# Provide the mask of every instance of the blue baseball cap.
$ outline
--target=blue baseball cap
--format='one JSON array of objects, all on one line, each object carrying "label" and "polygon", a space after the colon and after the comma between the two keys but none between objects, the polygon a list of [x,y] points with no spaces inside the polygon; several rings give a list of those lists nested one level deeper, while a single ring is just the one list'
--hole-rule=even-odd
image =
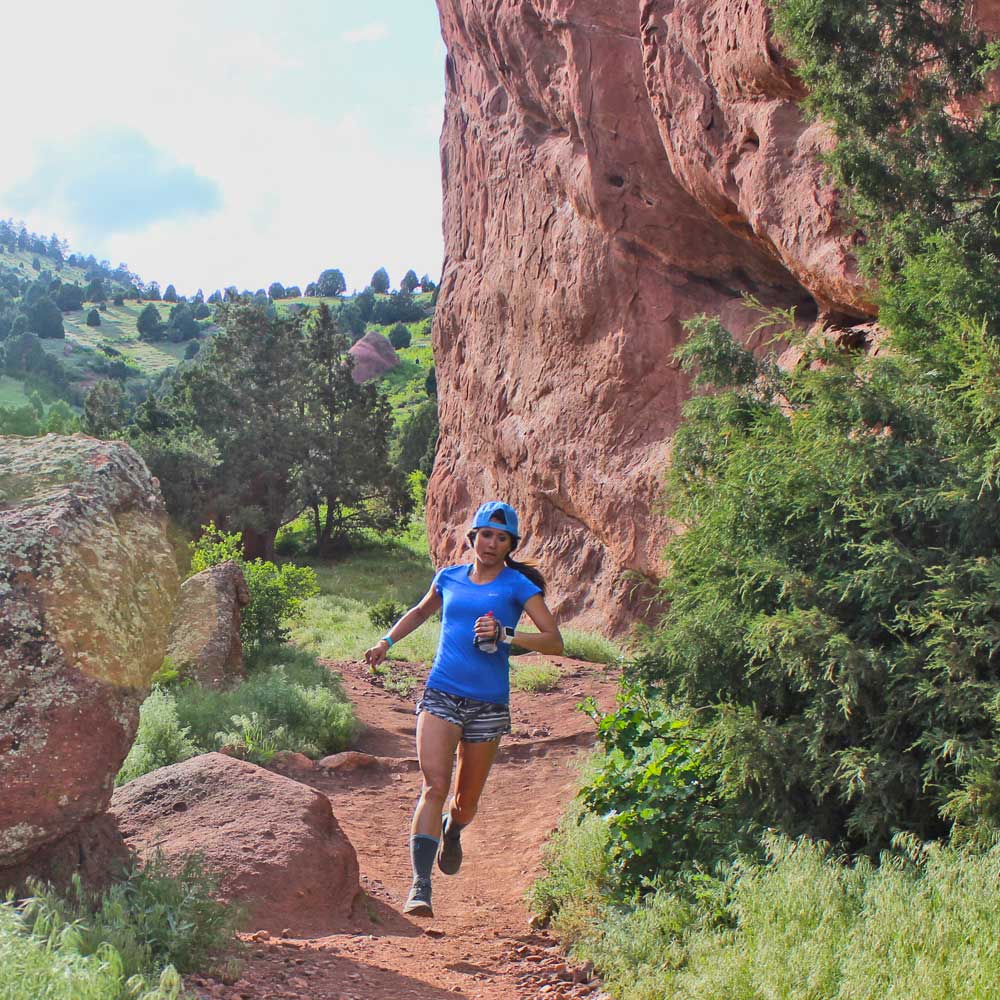
[{"label": "blue baseball cap", "polygon": [[[487,501],[478,508],[473,518],[471,530],[487,527],[505,531],[513,537],[514,541],[518,542],[520,537],[517,513],[509,504],[499,501]],[[503,518],[502,523],[498,516],[498,514]]]}]

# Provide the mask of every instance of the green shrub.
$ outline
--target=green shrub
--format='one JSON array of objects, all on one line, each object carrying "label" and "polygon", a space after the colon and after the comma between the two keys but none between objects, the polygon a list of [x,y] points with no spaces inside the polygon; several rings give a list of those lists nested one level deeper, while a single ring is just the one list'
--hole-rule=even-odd
[{"label": "green shrub", "polygon": [[374,626],[381,630],[388,630],[404,614],[407,609],[397,602],[388,599],[384,599],[370,606],[368,612],[369,619]]},{"label": "green shrub", "polygon": [[634,686],[624,686],[615,711],[601,716],[591,699],[584,705],[598,722],[598,737],[603,753],[593,775],[580,792],[585,803],[596,815],[606,817],[609,863],[617,881],[618,891],[626,896],[649,887],[662,878],[672,878],[692,870],[709,869],[734,857],[747,840],[732,805],[724,799],[704,732],[678,709]]},{"label": "green shrub", "polygon": [[670,513],[684,528],[667,547],[671,572],[659,590],[667,612],[647,639],[630,673],[642,684],[661,688],[696,711],[711,752],[711,770],[747,818],[795,837],[804,833],[873,854],[886,847],[895,831],[910,831],[924,840],[947,838],[952,824],[946,811],[957,794],[977,799],[987,811],[975,821],[997,824],[1000,804],[991,770],[1000,727],[990,706],[1000,694],[992,637],[1000,631],[1000,454],[995,443],[1000,420],[1000,348],[980,327],[967,330],[960,377],[943,380],[940,370],[918,359],[886,351],[873,357],[847,352],[826,340],[787,333],[804,355],[798,367],[784,373],[739,348],[716,321],[698,320],[679,358],[714,390],[690,400],[675,440],[669,481]]},{"label": "green shrub", "polygon": [[304,601],[319,592],[315,571],[308,567],[286,563],[279,566],[267,561],[257,559],[243,563],[243,570],[252,599],[249,605],[242,610],[241,635],[245,644],[252,646],[286,641],[290,635],[286,624],[301,618]]},{"label": "green shrub", "polygon": [[510,675],[510,686],[517,690],[527,692],[546,692],[554,690],[558,687],[561,676],[558,667],[547,661],[513,664]]},{"label": "green shrub", "polygon": [[231,560],[243,565],[244,558],[241,532],[227,533],[216,526],[213,521],[203,527],[201,535],[189,544],[191,553],[190,574],[193,575],[226,561]]},{"label": "green shrub", "polygon": [[236,561],[242,568],[252,600],[241,614],[241,638],[248,647],[285,642],[289,636],[287,624],[301,617],[304,601],[319,592],[314,569],[287,563],[279,565],[261,559],[247,560],[243,557],[242,537],[239,532],[225,533],[212,523],[203,527],[201,537],[191,543],[191,574],[196,573],[228,560]]},{"label": "green shrub", "polygon": [[396,323],[391,329],[388,336],[390,342],[396,351],[409,347],[411,342],[411,334],[409,329],[402,323]]},{"label": "green shrub", "polygon": [[115,780],[116,785],[121,785],[153,770],[186,760],[200,752],[190,736],[189,728],[181,726],[174,697],[155,686],[140,708],[140,718],[136,739],[125,760]]}]

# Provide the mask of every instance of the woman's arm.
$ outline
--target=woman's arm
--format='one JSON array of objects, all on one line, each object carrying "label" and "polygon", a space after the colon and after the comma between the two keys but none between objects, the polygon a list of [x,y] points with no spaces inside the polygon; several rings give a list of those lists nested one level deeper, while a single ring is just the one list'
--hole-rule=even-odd
[{"label": "woman's arm", "polygon": [[561,655],[563,651],[563,640],[555,619],[545,602],[541,594],[535,594],[525,603],[525,610],[539,631],[535,632],[516,630],[512,643],[527,650],[554,655]]},{"label": "woman's arm", "polygon": [[[442,601],[441,597],[432,587],[417,605],[409,609],[390,629],[387,634],[394,644],[406,637],[432,615],[441,608]],[[364,659],[374,669],[387,657],[390,645],[383,637],[372,647],[365,652]]]}]

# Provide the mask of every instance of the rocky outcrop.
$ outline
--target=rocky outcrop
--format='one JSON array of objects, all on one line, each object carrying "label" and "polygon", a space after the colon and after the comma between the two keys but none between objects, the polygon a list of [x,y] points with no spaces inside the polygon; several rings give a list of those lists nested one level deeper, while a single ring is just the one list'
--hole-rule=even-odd
[{"label": "rocky outcrop", "polygon": [[656,506],[688,383],[671,358],[684,336],[682,323],[700,312],[715,315],[754,348],[768,336],[743,297],[840,323],[871,315],[870,290],[857,274],[849,241],[836,219],[836,195],[823,181],[818,155],[830,140],[800,113],[801,88],[770,36],[767,0],[504,0],[487,5],[469,0],[437,0],[447,49],[445,122],[441,140],[446,258],[433,333],[441,428],[439,451],[428,491],[428,521],[434,559],[439,565],[462,557],[467,518],[483,498],[505,497],[522,511],[526,554],[537,557],[552,581],[551,602],[562,619],[621,631],[644,610],[645,581],[658,577],[668,528]]},{"label": "rocky outcrop", "polygon": [[348,916],[360,885],[357,856],[333,815],[328,798],[308,786],[222,754],[210,753],[149,773],[116,790],[111,808],[129,845],[141,858],[161,850],[169,860],[197,852],[203,857],[206,868],[220,878],[220,898],[246,908],[249,928],[279,933],[284,929],[301,936],[316,936],[336,930]]},{"label": "rocky outcrop", "polygon": [[241,610],[250,603],[251,597],[241,568],[235,561],[229,560],[194,575],[183,582],[171,628],[168,655],[181,674],[209,687],[224,687],[244,678],[242,647],[240,632]]},{"label": "rocky outcrop", "polygon": [[134,739],[140,705],[162,660],[178,582],[175,562],[166,534],[166,515],[158,489],[139,457],[124,443],[50,435],[43,438],[0,438],[0,824],[0,884],[9,884],[28,871],[51,874],[51,857],[86,867],[91,844],[104,840],[91,829],[110,801],[114,778]]},{"label": "rocky outcrop", "polygon": [[387,338],[376,331],[370,331],[347,351],[354,358],[354,366],[352,376],[355,382],[359,384],[377,377],[398,366],[400,362],[395,350]]}]

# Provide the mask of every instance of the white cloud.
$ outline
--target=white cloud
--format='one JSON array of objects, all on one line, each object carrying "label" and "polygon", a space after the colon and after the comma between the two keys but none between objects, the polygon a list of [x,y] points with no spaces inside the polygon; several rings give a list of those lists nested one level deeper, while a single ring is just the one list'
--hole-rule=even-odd
[{"label": "white cloud", "polygon": [[[328,41],[304,46],[295,28],[326,16],[326,3],[281,7],[262,2],[258,16],[236,32],[219,27],[223,16],[240,11],[245,0],[219,0],[219,7],[189,0],[147,5],[110,0],[97,29],[89,9],[68,5],[55,32],[45,7],[21,5],[12,11],[11,38],[46,38],[44,72],[39,67],[36,47],[28,44],[7,47],[5,69],[10,78],[30,81],[30,100],[10,102],[5,108],[5,130],[14,137],[0,158],[0,217],[22,214],[32,230],[65,236],[76,250],[127,263],[145,279],[174,284],[183,293],[235,284],[252,290],[276,280],[302,286],[328,267],[341,267],[350,287],[364,287],[374,270],[385,265],[395,285],[409,267],[437,278],[442,259],[440,172],[437,143],[443,98],[435,111],[427,102],[427,87],[412,97],[412,113],[401,122],[373,111],[364,92],[324,90]],[[86,148],[85,137],[106,136],[127,129],[139,134],[172,162],[212,181],[221,196],[210,216],[158,216],[141,229],[109,236],[104,218],[99,232],[74,221],[56,199],[20,210],[4,195],[37,173],[52,145]],[[344,32],[354,42],[376,41],[389,36],[388,18]],[[336,106],[355,108],[353,115],[331,120]],[[101,153],[114,160],[115,149],[106,147]]]},{"label": "white cloud", "polygon": [[343,32],[341,38],[350,44],[367,43],[379,41],[388,36],[388,26],[383,22],[373,22],[368,24]]}]

